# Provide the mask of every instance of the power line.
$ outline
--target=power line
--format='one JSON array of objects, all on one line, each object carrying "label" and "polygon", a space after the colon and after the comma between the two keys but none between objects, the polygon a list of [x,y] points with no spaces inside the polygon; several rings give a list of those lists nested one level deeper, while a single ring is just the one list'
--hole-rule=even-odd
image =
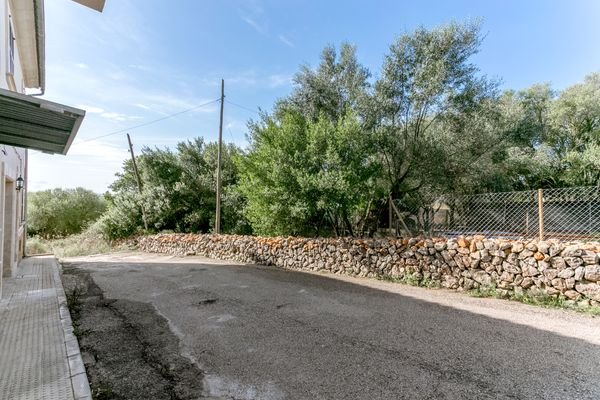
[{"label": "power line", "polygon": [[261,113],[257,111],[244,106],[239,104],[234,103],[228,100],[225,100],[225,102],[236,107],[243,109],[247,111],[255,113],[259,115],[261,115]]},{"label": "power line", "polygon": [[235,139],[230,128],[228,127],[227,127],[230,137],[233,143],[234,141],[235,143]]},{"label": "power line", "polygon": [[95,137],[83,140],[73,143],[73,146],[79,144],[95,140],[114,135],[127,132],[135,129],[153,124],[176,116],[192,111],[220,101],[220,98],[209,102],[204,103],[194,107],[184,110],[144,123],[109,133]]}]

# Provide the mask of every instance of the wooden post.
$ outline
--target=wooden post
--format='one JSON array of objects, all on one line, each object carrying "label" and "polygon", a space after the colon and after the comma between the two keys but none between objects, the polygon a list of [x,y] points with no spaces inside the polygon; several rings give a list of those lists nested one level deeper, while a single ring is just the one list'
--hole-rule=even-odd
[{"label": "wooden post", "polygon": [[[138,188],[141,196],[142,193],[142,184],[138,170],[135,158],[131,139],[129,133],[127,133],[127,137],[130,151],[132,159],[133,166],[136,177]],[[141,208],[143,221],[146,232],[148,229],[147,219],[146,217],[144,205],[142,204]]]},{"label": "wooden post", "polygon": [[543,195],[543,189],[538,189],[538,210],[539,232],[539,239],[540,241],[544,240],[544,216]]},{"label": "wooden post", "polygon": [[388,217],[388,224],[389,234],[391,237],[392,233],[393,218],[392,201],[393,201],[391,195],[389,197]]},{"label": "wooden post", "polygon": [[401,223],[407,235],[410,235],[411,233],[404,221],[404,220],[401,214],[393,202],[390,194],[389,198],[392,208],[396,214],[397,217],[399,222]]},{"label": "wooden post", "polygon": [[221,180],[222,146],[222,134],[223,122],[224,100],[224,81],[222,78],[221,87],[221,97],[220,116],[220,120],[218,140],[217,172],[216,204],[215,228],[214,233],[216,234],[220,234],[221,228]]}]

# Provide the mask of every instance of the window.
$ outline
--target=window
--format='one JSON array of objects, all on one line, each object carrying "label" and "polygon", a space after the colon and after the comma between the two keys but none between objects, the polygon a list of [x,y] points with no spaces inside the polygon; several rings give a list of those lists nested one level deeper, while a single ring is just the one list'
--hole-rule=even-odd
[{"label": "window", "polygon": [[9,43],[9,48],[8,69],[8,73],[12,75],[14,75],[14,69],[15,47],[15,39],[13,31],[12,21],[9,18],[9,35],[8,39]]}]

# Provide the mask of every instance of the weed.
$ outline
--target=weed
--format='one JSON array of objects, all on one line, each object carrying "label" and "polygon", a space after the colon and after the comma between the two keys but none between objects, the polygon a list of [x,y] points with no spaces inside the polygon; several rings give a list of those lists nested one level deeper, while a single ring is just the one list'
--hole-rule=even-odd
[{"label": "weed", "polygon": [[85,291],[80,287],[76,287],[66,294],[67,304],[72,318],[73,328],[73,334],[78,338],[89,335],[92,331],[89,329],[82,329],[78,323],[82,306],[82,302],[81,299]]},{"label": "weed", "polygon": [[100,382],[96,385],[92,384],[91,386],[92,398],[95,400],[105,400],[114,399],[115,395],[111,387],[108,383],[104,382]]},{"label": "weed", "polygon": [[600,307],[596,306],[592,306],[584,308],[579,307],[575,308],[580,312],[585,313],[594,316],[600,316]]},{"label": "weed", "polygon": [[[531,293],[533,292],[516,293],[511,291],[498,289],[494,284],[486,286],[481,286],[480,288],[469,290],[468,293],[471,297],[506,299],[516,301],[527,304],[550,308],[569,309],[595,316],[600,316],[600,307],[594,306],[583,307],[567,303],[565,297],[553,296],[543,293]],[[419,275],[415,274],[406,274],[401,277],[394,277],[387,275],[380,275],[376,279],[415,286],[429,288],[440,288],[440,282],[428,278],[424,278],[419,279]]]},{"label": "weed", "polygon": [[486,286],[482,286],[479,288],[470,290],[469,293],[472,297],[478,297],[482,298],[485,297],[502,298],[501,294],[497,291],[497,289],[495,285],[490,285]]},{"label": "weed", "polygon": [[440,288],[440,283],[429,278],[421,277],[417,274],[411,274],[407,273],[400,277],[394,277],[387,275],[381,275],[376,278],[387,281],[392,282],[406,284],[412,286],[431,288]]},{"label": "weed", "polygon": [[494,286],[489,286],[471,290],[467,293],[473,297],[500,298],[516,301],[526,304],[549,308],[568,309],[592,315],[593,316],[600,316],[600,307],[595,306],[583,307],[568,303],[564,297],[560,296],[552,296],[542,292],[535,292],[529,291],[520,293],[516,293],[511,291],[505,291],[501,292]]},{"label": "weed", "polygon": [[92,225],[82,233],[61,238],[53,239],[44,239],[36,236],[28,238],[26,244],[26,254],[31,255],[45,253],[53,253],[59,257],[67,257],[82,256],[94,254],[107,253],[124,249],[124,245],[114,245],[103,237],[96,225]]},{"label": "weed", "polygon": [[423,278],[419,283],[418,287],[419,286],[429,288],[440,288],[441,286],[439,282],[435,280],[433,280],[429,278]]},{"label": "weed", "polygon": [[78,319],[81,309],[82,304],[81,302],[81,298],[83,294],[83,289],[76,287],[71,292],[66,293],[67,305],[71,314],[74,319]]},{"label": "weed", "polygon": [[46,254],[52,252],[46,241],[36,236],[33,237],[29,237],[26,241],[26,254],[30,255],[41,254]]},{"label": "weed", "polygon": [[79,338],[87,336],[92,333],[92,330],[90,329],[81,328],[78,324],[74,322],[73,325],[73,333],[79,340]]}]

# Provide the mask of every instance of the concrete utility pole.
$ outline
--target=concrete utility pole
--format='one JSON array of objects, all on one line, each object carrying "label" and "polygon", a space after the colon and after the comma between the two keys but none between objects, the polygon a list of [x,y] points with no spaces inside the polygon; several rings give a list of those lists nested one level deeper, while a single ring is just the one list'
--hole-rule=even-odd
[{"label": "concrete utility pole", "polygon": [[[138,171],[137,164],[135,158],[131,139],[129,133],[127,133],[127,137],[130,151],[132,159],[133,166],[136,177],[138,188],[141,195],[142,193],[142,184],[140,176]],[[147,220],[144,207],[142,203],[141,209],[144,225],[146,232],[148,229]]]},{"label": "concrete utility pole", "polygon": [[224,81],[222,78],[221,85],[221,97],[220,118],[218,144],[217,171],[216,205],[215,229],[214,232],[216,234],[221,234],[221,175],[222,153],[222,134],[223,122],[224,100]]}]

